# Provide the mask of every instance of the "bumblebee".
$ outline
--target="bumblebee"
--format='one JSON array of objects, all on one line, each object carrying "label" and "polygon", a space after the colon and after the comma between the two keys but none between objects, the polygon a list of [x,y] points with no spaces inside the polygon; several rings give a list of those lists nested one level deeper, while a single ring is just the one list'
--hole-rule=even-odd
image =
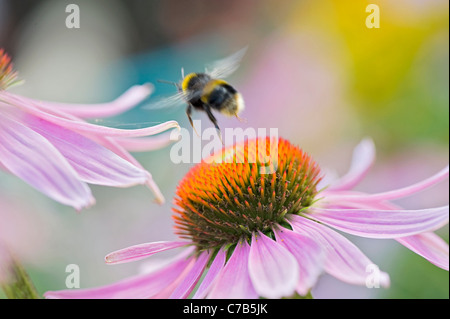
[{"label": "bumblebee", "polygon": [[235,116],[242,121],[239,115],[245,107],[243,99],[240,93],[231,85],[223,79],[233,73],[238,67],[240,61],[245,53],[246,49],[241,50],[226,58],[213,63],[210,68],[205,68],[205,72],[199,73],[190,73],[185,76],[182,68],[182,80],[178,82],[159,81],[175,85],[178,91],[177,93],[171,96],[164,98],[156,103],[158,108],[174,105],[182,101],[187,102],[186,114],[192,127],[195,129],[191,116],[193,110],[204,111],[215,127],[221,140],[222,140],[220,129],[212,110],[216,111],[227,116]]}]

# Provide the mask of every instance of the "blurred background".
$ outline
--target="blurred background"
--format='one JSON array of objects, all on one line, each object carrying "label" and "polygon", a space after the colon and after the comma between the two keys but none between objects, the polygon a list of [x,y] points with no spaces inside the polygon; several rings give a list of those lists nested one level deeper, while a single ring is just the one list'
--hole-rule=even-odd
[{"label": "blurred background", "polygon": [[[357,189],[372,192],[394,189],[427,178],[449,164],[449,5],[447,0],[348,1],[336,0],[313,1],[237,0],[226,1],[186,0],[147,1],[101,0],[94,1],[28,0],[0,0],[0,44],[12,57],[24,85],[10,90],[32,98],[65,102],[92,103],[112,100],[132,85],[150,82],[155,85],[155,93],[140,106],[120,116],[95,121],[102,125],[125,128],[140,128],[174,119],[192,132],[183,107],[158,110],[145,110],[145,105],[158,97],[173,93],[174,88],[157,80],[179,81],[181,66],[187,72],[203,70],[205,64],[224,57],[246,46],[248,50],[238,71],[228,79],[242,94],[246,102],[245,123],[218,115],[220,128],[233,127],[278,128],[279,135],[302,147],[323,166],[344,174],[348,167],[353,147],[364,137],[371,136],[377,147],[377,161],[369,175]],[[134,155],[149,170],[165,196],[167,203],[161,206],[155,204],[148,189],[139,186],[123,189],[91,186],[98,204],[80,213],[53,202],[13,176],[0,172],[0,196],[9,208],[18,205],[16,241],[26,253],[25,265],[41,294],[48,290],[65,289],[66,265],[76,264],[80,267],[81,287],[86,288],[111,283],[137,273],[144,262],[109,266],[104,263],[104,256],[112,251],[139,243],[173,239],[171,214],[172,200],[178,182],[193,164],[173,164],[169,159],[170,146],[160,150]],[[318,298],[449,298],[449,273],[436,267],[392,240],[369,240],[349,236],[365,254],[391,276],[391,288],[370,289],[346,284],[324,274],[312,294]],[[448,180],[432,189],[397,203],[407,208],[416,209],[448,204]],[[80,28],[66,28],[66,6],[72,3],[80,7]],[[380,9],[380,28],[367,28],[366,5],[376,3]],[[201,119],[203,129],[212,125],[204,115],[196,113],[193,118]],[[437,232],[448,242],[449,231],[447,226]],[[150,260],[167,257],[175,252],[154,255]]]}]

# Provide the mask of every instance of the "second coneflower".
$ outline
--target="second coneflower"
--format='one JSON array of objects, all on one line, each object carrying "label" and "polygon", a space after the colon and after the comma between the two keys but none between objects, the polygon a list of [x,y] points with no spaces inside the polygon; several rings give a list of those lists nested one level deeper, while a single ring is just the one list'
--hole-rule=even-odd
[{"label": "second coneflower", "polygon": [[158,202],[163,202],[164,198],[149,172],[142,167],[127,151],[138,151],[151,150],[170,143],[169,135],[159,138],[148,137],[179,126],[177,122],[171,121],[147,128],[128,130],[106,127],[89,123],[83,120],[89,118],[101,118],[119,114],[133,107],[148,97],[152,90],[151,85],[135,85],[118,98],[110,103],[86,105],[68,104],[40,101],[9,93],[6,89],[17,83],[17,73],[13,69],[10,59],[2,49],[0,49],[0,169],[16,175],[27,183],[54,200],[79,210],[95,202],[87,183],[107,186],[124,187],[139,184],[145,184],[153,191]]},{"label": "second coneflower", "polygon": [[[361,285],[367,284],[367,267],[375,265],[354,244],[333,229],[364,237],[377,238],[393,238],[438,266],[448,270],[448,245],[432,232],[448,223],[448,206],[418,210],[403,210],[388,201],[416,193],[448,177],[448,167],[429,179],[405,188],[384,193],[371,195],[349,191],[365,175],[374,158],[374,147],[370,140],[363,141],[355,150],[353,164],[348,174],[328,187],[323,189],[322,174],[317,164],[305,152],[283,139],[266,139],[250,140],[233,146],[194,167],[179,184],[174,211],[175,230],[181,241],[145,243],[120,250],[106,256],[106,262],[112,264],[138,260],[159,252],[185,246],[185,250],[172,261],[151,272],[99,288],[46,292],[46,298],[229,298],[277,298],[308,294],[320,275],[324,271],[345,282]],[[389,275],[379,270],[377,281],[382,286],[389,286]]]}]

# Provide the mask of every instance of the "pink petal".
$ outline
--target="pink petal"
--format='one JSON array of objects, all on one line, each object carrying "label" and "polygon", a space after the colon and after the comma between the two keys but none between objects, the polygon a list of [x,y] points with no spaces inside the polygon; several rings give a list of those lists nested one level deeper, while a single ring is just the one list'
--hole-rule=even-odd
[{"label": "pink petal", "polygon": [[369,200],[383,201],[396,199],[401,198],[412,195],[432,186],[442,181],[447,178],[448,178],[449,174],[449,166],[446,167],[439,172],[431,177],[420,182],[403,188],[387,192],[370,195],[368,197]]},{"label": "pink petal", "polygon": [[365,139],[359,143],[354,150],[353,155],[352,162],[349,170],[346,175],[342,177],[327,188],[327,191],[331,191],[346,190],[350,189],[357,185],[365,176],[372,165],[375,159],[375,147],[373,141],[370,139]]},{"label": "pink petal", "polygon": [[255,290],[249,276],[248,269],[248,261],[250,248],[246,241],[242,241],[237,244],[232,255],[214,282],[213,286],[208,298],[215,299],[251,299],[258,298],[258,295]]},{"label": "pink petal", "polygon": [[340,194],[339,192],[335,193],[330,191],[330,194],[327,194],[327,201],[331,202],[336,201],[344,202],[345,201],[357,203],[362,202],[372,202],[394,200],[413,195],[428,188],[433,186],[449,177],[449,166],[448,166],[429,178],[422,181],[406,187],[386,192],[374,194],[362,194],[358,195],[348,194]]},{"label": "pink petal", "polygon": [[39,101],[27,98],[22,98],[25,100],[33,103],[37,106],[45,110],[52,110],[56,109],[80,118],[101,118],[114,116],[122,113],[130,109],[140,103],[152,93],[153,89],[153,85],[149,84],[142,85],[136,85],[130,88],[126,91],[123,94],[113,101],[108,103],[90,104],[76,104],[62,103],[43,101]]},{"label": "pink petal", "polygon": [[221,248],[215,257],[205,276],[196,292],[193,297],[193,299],[200,299],[205,298],[211,288],[212,284],[224,267],[226,259],[226,249]]},{"label": "pink petal", "polygon": [[196,260],[194,265],[189,272],[184,278],[183,280],[177,287],[169,298],[172,299],[183,299],[187,298],[192,291],[196,285],[202,274],[205,268],[211,254],[205,252],[199,255]]},{"label": "pink petal", "polygon": [[400,238],[396,238],[397,241],[414,252],[423,257],[435,265],[439,267],[448,271],[449,269],[449,245],[442,239],[434,233],[428,232],[430,233],[423,233],[412,236]]},{"label": "pink petal", "polygon": [[252,237],[252,240],[248,264],[250,277],[256,290],[260,296],[268,298],[279,298],[293,295],[298,282],[299,274],[299,267],[296,259],[287,249],[262,233],[260,232]]},{"label": "pink petal", "polygon": [[170,121],[150,127],[139,129],[120,129],[91,124],[83,121],[65,116],[56,115],[46,112],[39,108],[36,101],[30,99],[26,99],[6,92],[2,92],[1,100],[18,108],[26,112],[55,124],[81,133],[92,134],[115,137],[143,137],[157,134],[172,128],[180,128],[176,121]]},{"label": "pink petal", "polygon": [[0,160],[2,164],[8,171],[17,176],[49,197],[63,204],[72,206],[78,210],[93,204],[94,202],[90,189],[85,183],[81,181],[79,175],[62,155],[49,141],[39,134],[8,116],[6,113],[2,113],[0,119]]},{"label": "pink petal", "polygon": [[49,291],[44,294],[45,298],[56,299],[124,299],[149,298],[158,294],[179,278],[180,274],[191,269],[194,263],[194,258],[186,258],[186,254],[182,253],[170,264],[164,268],[144,275],[140,275],[125,279],[113,284],[95,288],[81,289],[70,289],[58,291]]},{"label": "pink petal", "polygon": [[147,138],[115,138],[116,142],[128,151],[131,152],[144,152],[159,149],[171,144],[174,141],[170,138],[171,134],[169,133],[159,135]]},{"label": "pink petal", "polygon": [[315,284],[320,274],[322,273],[325,261],[325,253],[321,246],[313,239],[309,237],[281,227],[275,230],[275,235],[278,242],[289,250],[296,259],[299,266],[299,279],[296,290],[301,295],[306,295]]},{"label": "pink petal", "polygon": [[448,223],[449,213],[449,206],[429,209],[415,210],[387,210],[365,209],[334,209],[312,208],[308,210],[308,217],[316,220],[340,230],[358,236],[373,238],[393,238],[404,237],[424,232],[435,230]]},{"label": "pink petal", "polygon": [[[140,168],[144,169],[140,163],[129,153],[120,145],[116,141],[117,138],[106,137],[102,136],[97,136],[98,142],[129,162]],[[164,197],[156,183],[154,182],[151,174],[147,171],[148,176],[146,184],[149,188],[154,194],[156,198],[156,202],[159,204],[163,204],[165,201]]]},{"label": "pink petal", "polygon": [[[179,124],[174,121],[170,121],[151,127],[134,130],[125,130],[112,128],[86,123],[70,114],[54,108],[45,108],[45,106],[34,100],[21,97],[2,90],[0,97],[0,101],[6,102],[5,107],[12,107],[18,110],[22,110],[26,113],[30,114],[70,130],[75,131],[89,137],[92,140],[104,146],[139,168],[143,167],[118,143],[123,143],[126,147],[130,137],[143,137],[156,134],[171,128],[179,128]],[[148,172],[146,184],[154,193],[156,197],[156,201],[161,204],[164,203],[164,198],[161,192]],[[157,145],[150,145],[148,140],[143,140],[141,144],[133,147],[159,147]],[[116,142],[112,138],[122,139],[122,141]],[[0,164],[0,167],[5,166]]]},{"label": "pink petal", "polygon": [[183,246],[190,244],[187,242],[165,241],[161,241],[159,242],[154,242],[141,244],[128,247],[108,254],[105,258],[106,263],[111,264],[116,264],[129,262],[143,259],[156,253],[177,248]]},{"label": "pink petal", "polygon": [[36,117],[32,116],[27,116],[22,119],[28,126],[43,136],[55,146],[69,162],[79,175],[81,179],[88,183],[100,185],[125,187],[137,184],[144,184],[150,175],[144,170],[132,164],[108,149],[79,134]]},{"label": "pink petal", "polygon": [[[326,257],[325,268],[328,273],[337,278],[345,282],[352,284],[365,285],[369,274],[366,269],[370,266],[375,264],[368,258],[352,243],[347,239],[338,233],[323,225],[302,217],[293,215],[290,223],[296,232],[305,234],[316,240],[326,252]],[[388,287],[390,283],[388,274],[380,271],[380,285],[384,287]]]}]

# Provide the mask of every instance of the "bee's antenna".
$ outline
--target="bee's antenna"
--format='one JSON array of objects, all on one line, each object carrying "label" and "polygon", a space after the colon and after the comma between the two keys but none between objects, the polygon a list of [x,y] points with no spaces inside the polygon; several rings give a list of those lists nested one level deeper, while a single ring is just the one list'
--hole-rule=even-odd
[{"label": "bee's antenna", "polygon": [[177,83],[175,82],[164,80],[162,80],[158,79],[157,81],[161,83],[164,83],[174,85],[177,87]]},{"label": "bee's antenna", "polygon": [[179,83],[170,81],[162,80],[158,79],[157,81],[161,83],[164,83],[174,85],[177,89],[178,91],[182,91],[181,86]]}]

